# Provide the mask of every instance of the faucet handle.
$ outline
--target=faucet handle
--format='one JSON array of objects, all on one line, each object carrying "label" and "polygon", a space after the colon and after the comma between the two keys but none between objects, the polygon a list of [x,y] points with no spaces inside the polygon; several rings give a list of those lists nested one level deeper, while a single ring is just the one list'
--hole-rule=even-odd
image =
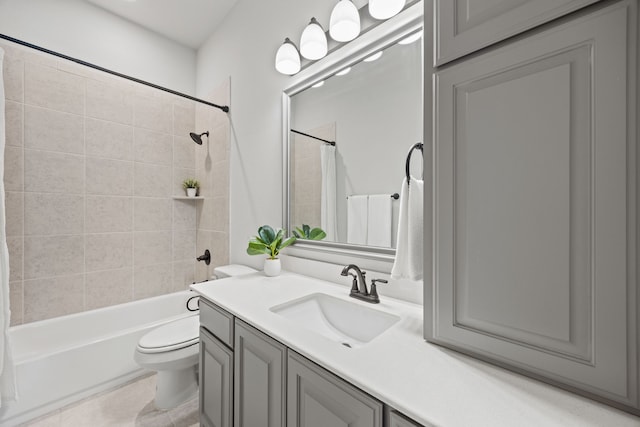
[{"label": "faucet handle", "polygon": [[377,283],[381,283],[386,284],[388,283],[388,281],[384,279],[372,279],[371,283],[374,285]]},{"label": "faucet handle", "polygon": [[371,281],[370,292],[370,296],[377,302],[379,302],[379,297],[377,291],[376,284],[379,283],[388,283],[388,281],[384,279],[372,279]]}]

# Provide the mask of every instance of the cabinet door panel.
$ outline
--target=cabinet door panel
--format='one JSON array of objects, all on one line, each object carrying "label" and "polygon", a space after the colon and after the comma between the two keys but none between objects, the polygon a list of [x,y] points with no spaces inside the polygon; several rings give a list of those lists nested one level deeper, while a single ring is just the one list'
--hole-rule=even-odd
[{"label": "cabinet door panel", "polygon": [[205,329],[200,327],[200,355],[199,376],[200,392],[199,403],[201,424],[208,427],[232,427],[233,404],[232,395],[233,353]]},{"label": "cabinet door panel", "polygon": [[382,404],[349,384],[339,379],[289,350],[288,359],[287,402],[287,427],[382,427]]},{"label": "cabinet door panel", "polygon": [[635,260],[636,185],[635,166],[636,134],[631,112],[635,106],[635,65],[631,59],[637,45],[634,35],[637,18],[637,2],[623,1],[442,71],[435,75],[437,117],[435,122],[434,203],[435,208],[433,313],[425,303],[425,334],[426,338],[607,399],[634,407],[638,405],[635,320],[637,315],[635,301],[626,297],[636,295]]},{"label": "cabinet door panel", "polygon": [[435,0],[436,55],[435,62],[438,66],[544,23],[595,2],[598,0],[439,0]]},{"label": "cabinet door panel", "polygon": [[234,399],[234,426],[239,427],[279,427],[284,425],[286,396],[285,392],[286,376],[286,347],[264,334],[236,319],[235,354]]}]

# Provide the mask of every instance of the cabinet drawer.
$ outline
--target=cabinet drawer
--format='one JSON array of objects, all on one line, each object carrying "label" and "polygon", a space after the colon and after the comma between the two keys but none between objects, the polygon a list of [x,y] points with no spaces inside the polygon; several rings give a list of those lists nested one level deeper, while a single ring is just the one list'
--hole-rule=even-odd
[{"label": "cabinet drawer", "polygon": [[234,316],[207,300],[200,298],[200,324],[230,348],[233,349],[234,345]]}]

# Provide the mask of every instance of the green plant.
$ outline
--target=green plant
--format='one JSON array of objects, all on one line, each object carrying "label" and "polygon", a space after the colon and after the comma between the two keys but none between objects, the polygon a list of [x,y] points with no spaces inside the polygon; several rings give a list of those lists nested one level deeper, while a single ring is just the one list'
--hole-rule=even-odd
[{"label": "green plant", "polygon": [[316,240],[323,240],[326,236],[326,232],[320,228],[316,227],[312,229],[309,225],[303,223],[302,228],[297,227],[293,232],[294,236],[299,239]]},{"label": "green plant", "polygon": [[295,242],[296,238],[295,235],[287,239],[284,239],[285,231],[281,229],[275,230],[271,227],[267,225],[263,225],[258,230],[258,234],[249,240],[247,251],[248,255],[254,255],[267,254],[271,260],[277,257],[281,250]]},{"label": "green plant", "polygon": [[188,178],[183,181],[182,185],[184,189],[191,188],[199,188],[199,181],[194,178]]}]

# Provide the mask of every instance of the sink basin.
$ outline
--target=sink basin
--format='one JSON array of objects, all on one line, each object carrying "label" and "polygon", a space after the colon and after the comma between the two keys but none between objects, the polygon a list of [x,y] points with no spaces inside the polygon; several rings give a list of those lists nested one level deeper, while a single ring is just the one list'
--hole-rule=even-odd
[{"label": "sink basin", "polygon": [[360,303],[347,301],[322,293],[315,293],[310,295],[272,307],[271,311],[280,315],[311,331],[351,348],[359,347],[369,342],[389,328],[399,320],[398,316],[364,306]]}]

